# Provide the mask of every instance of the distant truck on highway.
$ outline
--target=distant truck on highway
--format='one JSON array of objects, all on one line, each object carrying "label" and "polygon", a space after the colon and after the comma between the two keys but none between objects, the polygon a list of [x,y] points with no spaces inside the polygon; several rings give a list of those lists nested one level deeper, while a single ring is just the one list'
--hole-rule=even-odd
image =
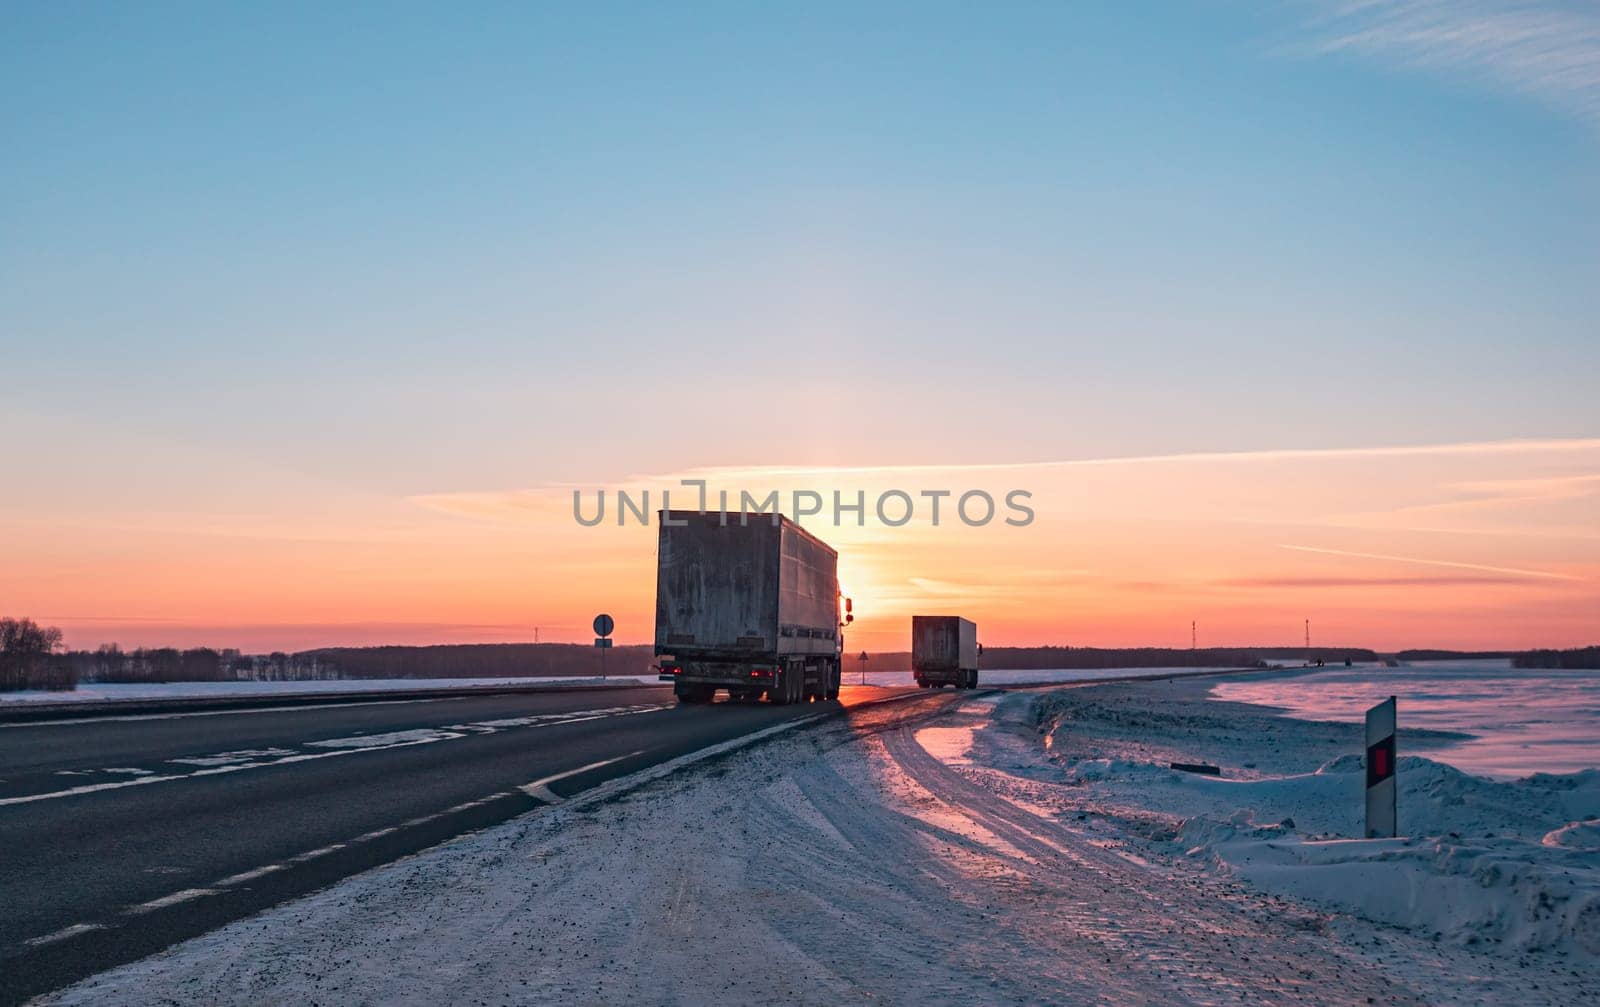
[{"label": "distant truck on highway", "polygon": [[753,701],[764,697],[774,704],[837,700],[840,691],[844,624],[854,620],[849,599],[844,599],[845,614],[841,622],[836,551],[786,517],[763,513],[659,511],[658,567],[654,650],[661,680],[672,682],[679,703],[706,703],[722,688],[732,700]]},{"label": "distant truck on highway", "polygon": [[956,688],[974,689],[978,684],[978,660],[982,650],[974,622],[955,616],[918,616],[912,618],[912,674],[920,688],[937,688],[952,684]]}]

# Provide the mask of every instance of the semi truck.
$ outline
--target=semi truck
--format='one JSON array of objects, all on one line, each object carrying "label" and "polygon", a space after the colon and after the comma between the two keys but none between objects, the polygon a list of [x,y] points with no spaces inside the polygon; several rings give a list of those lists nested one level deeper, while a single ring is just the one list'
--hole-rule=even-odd
[{"label": "semi truck", "polygon": [[771,513],[658,511],[659,536],[654,652],[661,681],[671,681],[680,704],[707,703],[724,688],[732,701],[767,700],[775,704],[837,700],[840,691],[844,624],[854,620],[849,599],[843,599],[845,611],[842,622],[836,551],[786,517]]},{"label": "semi truck", "polygon": [[931,616],[917,615],[912,618],[912,669],[916,683],[922,688],[939,688],[949,685],[959,688],[974,689],[978,684],[978,660],[982,650],[978,641],[975,622],[956,616]]}]

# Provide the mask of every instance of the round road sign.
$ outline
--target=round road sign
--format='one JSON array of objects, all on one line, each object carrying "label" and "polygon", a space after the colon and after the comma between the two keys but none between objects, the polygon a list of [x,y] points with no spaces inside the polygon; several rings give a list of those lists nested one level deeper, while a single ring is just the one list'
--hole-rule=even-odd
[{"label": "round road sign", "polygon": [[603,638],[610,636],[614,629],[614,619],[608,614],[603,613],[596,616],[593,623],[593,628],[596,635]]}]

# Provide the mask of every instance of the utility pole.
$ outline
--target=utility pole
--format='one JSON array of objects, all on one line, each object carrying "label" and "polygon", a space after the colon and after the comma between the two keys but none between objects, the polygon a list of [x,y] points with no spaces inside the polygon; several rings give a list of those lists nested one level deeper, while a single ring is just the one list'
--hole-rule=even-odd
[{"label": "utility pole", "polygon": [[1192,651],[1197,649],[1197,638],[1196,621],[1191,621],[1191,649]]}]

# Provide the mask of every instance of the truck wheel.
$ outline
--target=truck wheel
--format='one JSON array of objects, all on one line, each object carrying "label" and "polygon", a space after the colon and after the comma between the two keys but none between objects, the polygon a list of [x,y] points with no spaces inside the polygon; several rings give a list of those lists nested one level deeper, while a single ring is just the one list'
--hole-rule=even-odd
[{"label": "truck wheel", "polygon": [[786,705],[792,702],[794,681],[795,676],[792,667],[785,667],[777,670],[773,688],[768,691],[769,702],[775,705]]},{"label": "truck wheel", "polygon": [[707,689],[702,686],[693,685],[676,688],[675,693],[679,704],[695,704],[709,702],[714,690]]},{"label": "truck wheel", "polygon": [[835,701],[839,698],[841,686],[842,672],[838,662],[834,662],[829,670],[828,679],[828,686],[825,698],[829,701]]}]

